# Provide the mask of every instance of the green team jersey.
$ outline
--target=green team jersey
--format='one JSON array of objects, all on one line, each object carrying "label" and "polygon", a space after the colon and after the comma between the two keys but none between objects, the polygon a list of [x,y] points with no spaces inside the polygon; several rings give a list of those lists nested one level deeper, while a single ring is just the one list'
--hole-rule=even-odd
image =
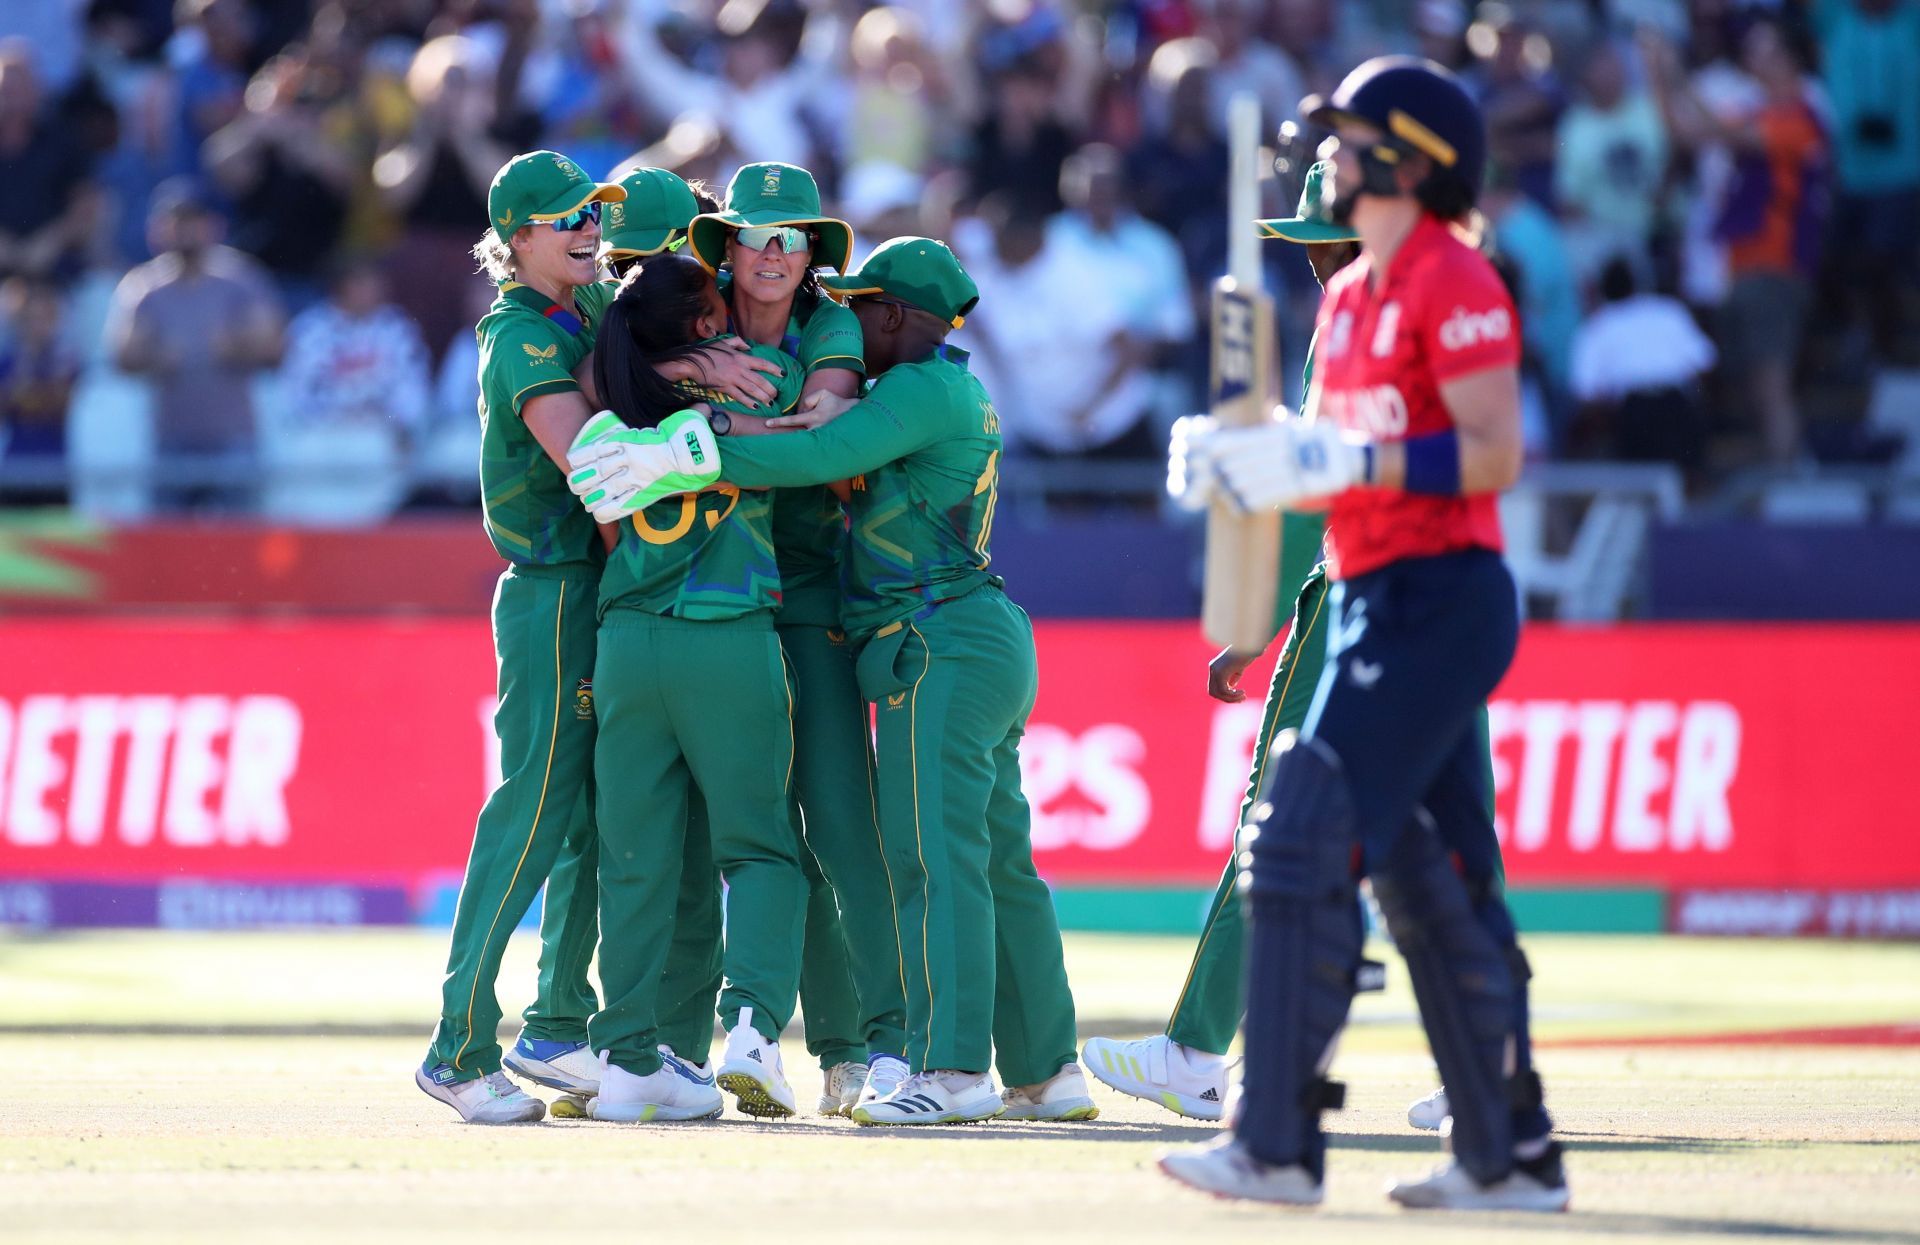
[{"label": "green team jersey", "polygon": [[[834,626],[841,624],[840,561],[846,534],[846,521],[841,502],[824,484],[816,483],[807,486],[781,489],[774,496],[773,531],[781,572],[784,601],[780,623]],[[864,375],[863,340],[857,316],[849,309],[823,296],[803,293],[796,296],[780,350],[801,363],[801,379],[820,368],[840,368]],[[724,296],[730,286],[730,273],[721,275],[721,291]]]},{"label": "green team jersey", "polygon": [[713,491],[669,497],[620,522],[618,544],[608,556],[600,587],[599,617],[614,609],[630,609],[694,620],[726,619],[780,607],[781,587],[771,531],[772,496],[764,492],[748,492],[729,485]]},{"label": "green team jersey", "polygon": [[[778,347],[749,343],[747,354],[781,365],[783,370],[779,375],[760,374],[777,390],[775,398],[765,405],[754,405],[732,398],[721,392],[690,382],[682,382],[677,387],[690,401],[704,401],[732,415],[742,415],[768,419],[790,412],[797,403],[803,383],[801,371],[792,366],[794,360]],[[731,337],[712,339],[716,342],[729,341]]]},{"label": "green team jersey", "polygon": [[738,486],[783,488],[852,477],[851,534],[844,576],[843,623],[849,633],[863,638],[898,620],[919,616],[936,604],[1000,579],[988,572],[1002,442],[998,417],[985,390],[966,368],[966,352],[949,346],[924,361],[893,367],[873,384],[863,399],[827,426],[809,432],[724,442],[722,477]]},{"label": "green team jersey", "polygon": [[526,401],[541,395],[579,390],[572,371],[592,351],[595,325],[615,292],[612,283],[599,283],[575,288],[578,329],[546,315],[552,300],[526,286],[509,281],[476,327],[479,349],[479,415],[483,434],[480,468],[484,523],[496,551],[518,566],[547,566],[573,563],[597,566],[603,561],[603,547],[595,522],[568,488],[565,471],[548,456],[521,417]]},{"label": "green team jersey", "polygon": [[[1274,632],[1276,636],[1290,624],[1295,601],[1307,576],[1321,560],[1326,521],[1324,512],[1302,512],[1282,511],[1279,585],[1275,606]],[[1316,334],[1310,343],[1302,379],[1302,411],[1304,415],[1312,382]]]}]

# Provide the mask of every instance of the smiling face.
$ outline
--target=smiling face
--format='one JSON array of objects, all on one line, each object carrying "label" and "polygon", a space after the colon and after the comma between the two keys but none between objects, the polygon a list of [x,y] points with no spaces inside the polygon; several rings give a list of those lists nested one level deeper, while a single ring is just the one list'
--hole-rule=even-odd
[{"label": "smiling face", "polygon": [[727,252],[733,275],[733,288],[743,297],[755,302],[771,304],[790,302],[797,292],[811,262],[812,249],[802,249],[789,254],[785,252],[779,239],[771,239],[761,251],[751,250],[740,242],[736,231],[728,237]]},{"label": "smiling face", "polygon": [[522,282],[548,292],[562,288],[588,285],[598,279],[597,253],[600,241],[600,226],[589,218],[579,230],[561,232],[543,223],[523,227],[515,233],[512,242],[517,275]]}]

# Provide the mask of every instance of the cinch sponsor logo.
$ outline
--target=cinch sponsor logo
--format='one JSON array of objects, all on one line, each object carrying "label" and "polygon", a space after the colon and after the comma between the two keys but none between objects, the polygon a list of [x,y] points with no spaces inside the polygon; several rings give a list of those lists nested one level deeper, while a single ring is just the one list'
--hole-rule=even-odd
[{"label": "cinch sponsor logo", "polygon": [[1739,771],[1742,725],[1738,708],[1723,701],[1497,700],[1489,706],[1496,798],[1511,813],[1496,820],[1506,851],[1524,853],[1560,847],[1579,853],[1724,852],[1733,845],[1736,832],[1728,797]]},{"label": "cinch sponsor logo", "polygon": [[1456,306],[1439,331],[1440,344],[1449,351],[1460,351],[1483,343],[1505,340],[1511,332],[1511,315],[1505,308],[1499,307],[1483,312],[1472,312],[1461,306]]},{"label": "cinch sponsor logo", "polygon": [[1149,754],[1145,740],[1132,726],[1105,722],[1078,734],[1050,724],[1030,724],[1021,746],[1022,786],[1032,809],[1032,844],[1040,851],[1074,847],[1103,852],[1119,851],[1134,843],[1147,828],[1152,816],[1151,789],[1140,771]]},{"label": "cinch sponsor logo", "polygon": [[0,702],[0,841],[17,848],[113,844],[185,847],[279,846],[290,834],[285,789],[298,767],[303,720],[296,704],[280,696],[32,695]]},{"label": "cinch sponsor logo", "polygon": [[1401,392],[1394,385],[1378,385],[1369,389],[1328,391],[1321,394],[1316,414],[1333,420],[1341,429],[1363,432],[1375,437],[1402,437],[1408,431],[1409,419],[1407,403]]}]

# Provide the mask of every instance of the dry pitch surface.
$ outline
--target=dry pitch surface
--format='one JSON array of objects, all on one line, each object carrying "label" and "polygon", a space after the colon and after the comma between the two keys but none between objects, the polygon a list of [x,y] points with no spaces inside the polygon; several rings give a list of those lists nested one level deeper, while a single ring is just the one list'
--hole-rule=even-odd
[{"label": "dry pitch surface", "polygon": [[[767,1126],[732,1116],[710,1125],[641,1127],[564,1122],[510,1129],[467,1129],[410,1084],[438,978],[439,936],[409,932],[330,936],[137,934],[0,940],[0,1055],[11,1074],[0,1102],[0,1241],[529,1241],[577,1235],[640,1240],[1245,1240],[1436,1241],[1809,1239],[1920,1241],[1920,947],[1601,938],[1531,939],[1551,1101],[1571,1149],[1576,1213],[1552,1219],[1511,1216],[1411,1217],[1386,1208],[1380,1187],[1437,1160],[1437,1142],[1404,1127],[1404,1106],[1432,1084],[1404,987],[1362,1000],[1335,1072],[1351,1082],[1350,1109],[1334,1116],[1329,1205],[1310,1215],[1215,1202],[1173,1186],[1150,1167],[1158,1148],[1209,1138],[1215,1131],[1096,1088],[1103,1116],[1091,1125],[1002,1124],[894,1133],[811,1118]],[[1144,1032],[1178,987],[1189,948],[1183,940],[1075,937],[1069,947],[1084,1032]],[[1876,1044],[1647,1044],[1639,1038],[1875,1025]],[[517,942],[504,979],[509,1004],[523,1002],[533,948]],[[805,1106],[818,1084],[801,1042],[785,1051]]]}]

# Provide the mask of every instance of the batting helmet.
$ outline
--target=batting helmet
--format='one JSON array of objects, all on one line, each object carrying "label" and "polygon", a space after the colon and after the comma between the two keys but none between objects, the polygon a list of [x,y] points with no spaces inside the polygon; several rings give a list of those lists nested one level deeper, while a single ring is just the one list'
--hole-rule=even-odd
[{"label": "batting helmet", "polygon": [[1443,216],[1458,216],[1473,206],[1481,187],[1486,163],[1486,131],[1480,109],[1454,75],[1436,63],[1409,56],[1383,56],[1367,61],[1351,72],[1328,99],[1310,98],[1301,104],[1305,120],[1329,130],[1345,123],[1361,122],[1380,130],[1383,139],[1360,154],[1365,175],[1364,189],[1372,193],[1398,194],[1392,170],[1403,156],[1416,152],[1432,161],[1433,172],[1417,193],[1425,205]]}]

